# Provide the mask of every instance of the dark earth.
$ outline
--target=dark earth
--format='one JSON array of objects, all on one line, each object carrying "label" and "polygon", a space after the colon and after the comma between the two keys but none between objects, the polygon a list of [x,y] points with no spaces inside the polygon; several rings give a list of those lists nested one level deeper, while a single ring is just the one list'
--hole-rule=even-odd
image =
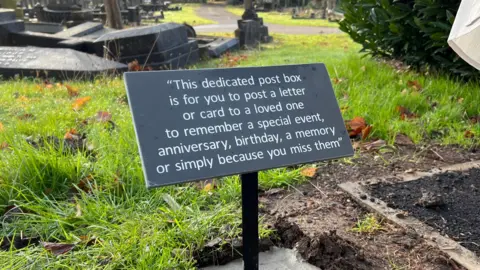
[{"label": "dark earth", "polygon": [[400,209],[408,212],[408,214],[436,229],[442,234],[447,236],[458,242],[478,255],[480,254],[480,222],[480,202],[479,198],[480,194],[480,169],[470,169],[469,171],[463,172],[448,172],[431,177],[424,177],[414,181],[395,183],[381,183],[370,186],[372,196],[376,197],[381,199],[394,208]]},{"label": "dark earth", "polygon": [[[278,232],[269,239],[262,240],[262,250],[272,245],[283,247],[295,247],[308,262],[324,269],[349,270],[377,269],[428,270],[457,270],[464,269],[440,251],[428,245],[413,230],[409,231],[381,219],[382,229],[372,234],[355,233],[351,230],[359,219],[368,213],[337,187],[338,184],[349,181],[367,181],[372,178],[401,174],[407,171],[429,171],[434,168],[440,168],[459,163],[480,160],[480,153],[475,149],[467,149],[453,146],[397,144],[382,151],[357,152],[354,158],[344,161],[332,161],[318,164],[316,175],[300,185],[283,189],[278,188],[260,191],[260,216],[266,225]],[[226,263],[241,256],[241,239],[222,239],[229,244],[221,246],[213,242],[195,257],[201,266]]]}]

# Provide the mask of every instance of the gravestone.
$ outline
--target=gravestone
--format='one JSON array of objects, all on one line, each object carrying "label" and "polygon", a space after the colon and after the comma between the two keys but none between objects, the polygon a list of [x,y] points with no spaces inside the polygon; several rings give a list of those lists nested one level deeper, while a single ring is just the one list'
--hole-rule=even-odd
[{"label": "gravestone", "polygon": [[94,22],[85,22],[85,23],[69,28],[64,31],[59,32],[55,34],[56,35],[54,36],[67,38],[72,37],[80,37],[85,36],[104,29],[104,28],[102,23]]},{"label": "gravestone", "polygon": [[45,77],[54,77],[64,79],[87,79],[99,74],[106,73],[111,73],[125,71],[127,66],[119,63],[100,58],[96,56],[69,49],[61,49],[30,47],[0,47],[0,75],[3,78],[10,78],[18,75],[22,76]]},{"label": "gravestone", "polygon": [[255,47],[262,43],[270,43],[273,39],[269,34],[268,27],[263,24],[263,19],[258,17],[258,16],[253,9],[249,9],[242,16],[242,20],[237,20],[238,27],[235,31],[235,35],[238,40],[239,38],[240,46],[243,47]]},{"label": "gravestone", "polygon": [[237,174],[349,156],[354,153],[331,84],[326,68],[323,64],[287,66],[157,72],[125,73],[125,80],[144,170],[147,187],[155,187],[228,175]]},{"label": "gravestone", "polygon": [[[188,64],[195,63],[199,57],[197,41],[189,41],[187,34],[187,29],[182,25],[174,23],[165,23],[160,25],[133,28],[115,31],[105,34],[94,41],[96,48],[108,48],[109,57],[123,63],[129,63],[134,57],[143,65],[145,60],[151,66],[160,66],[169,65],[176,61],[184,64],[178,65],[181,67]],[[97,50],[97,55],[103,54],[103,49],[101,52]]]},{"label": "gravestone", "polygon": [[11,41],[11,33],[16,32],[20,32],[25,30],[25,28],[24,24],[22,20],[17,20],[16,18],[15,11],[11,9],[8,9],[0,8],[0,46],[9,45],[10,45]]}]

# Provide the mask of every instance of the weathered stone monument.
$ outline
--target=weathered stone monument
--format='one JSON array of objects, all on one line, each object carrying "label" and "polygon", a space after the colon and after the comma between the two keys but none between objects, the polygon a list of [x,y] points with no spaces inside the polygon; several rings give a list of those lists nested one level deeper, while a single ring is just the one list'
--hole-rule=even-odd
[{"label": "weathered stone monument", "polygon": [[254,8],[252,0],[244,0],[245,11],[242,16],[242,20],[238,20],[238,28],[235,32],[235,36],[239,39],[240,45],[242,47],[254,47],[261,43],[267,43],[272,41],[272,37],[270,36],[268,31],[268,27],[263,24],[263,19],[259,18]]}]

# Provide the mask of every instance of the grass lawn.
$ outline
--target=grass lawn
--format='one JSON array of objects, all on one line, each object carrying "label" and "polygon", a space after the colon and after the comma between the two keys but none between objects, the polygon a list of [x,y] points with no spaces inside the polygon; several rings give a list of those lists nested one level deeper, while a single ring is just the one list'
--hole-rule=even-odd
[{"label": "grass lawn", "polygon": [[[207,19],[200,17],[196,14],[196,10],[201,6],[198,4],[183,4],[181,11],[168,11],[164,12],[165,18],[164,20],[160,20],[160,22],[169,22],[182,23],[186,23],[193,26],[200,25],[212,24],[216,24],[217,22]],[[145,23],[149,23],[149,21],[144,21]],[[177,6],[174,3],[173,6]]]},{"label": "grass lawn", "polygon": [[[240,185],[237,177],[218,178],[215,185],[195,183],[167,187],[148,191],[145,187],[133,128],[122,79],[99,79],[93,82],[67,82],[63,85],[49,84],[27,80],[0,81],[0,221],[0,242],[11,236],[38,237],[47,242],[74,244],[74,249],[58,257],[41,245],[33,245],[24,249],[0,251],[0,269],[192,269],[195,264],[194,257],[210,240],[220,237],[225,243],[240,235]],[[207,67],[254,66],[322,62],[326,64],[333,82],[338,101],[343,109],[345,120],[361,115],[373,126],[370,136],[392,141],[396,134],[402,132],[419,143],[435,139],[443,143],[471,146],[478,143],[480,124],[473,124],[470,119],[479,114],[480,85],[465,84],[446,78],[399,72],[393,68],[357,54],[359,48],[344,35],[291,36],[274,34],[276,42],[261,50],[230,55],[214,61],[198,64],[198,68]],[[265,171],[260,174],[262,188],[287,187],[307,180],[301,168]],[[65,151],[80,141],[89,146],[88,151]],[[401,106],[411,111],[405,119],[401,118],[396,106]],[[48,138],[44,144],[39,139],[55,135],[62,143],[57,144]],[[261,224],[261,236],[273,233]],[[467,131],[478,136],[465,136]]]},{"label": "grass lawn", "polygon": [[[314,20],[300,19],[291,19],[291,13],[285,12],[286,13],[281,13],[274,11],[270,12],[262,12],[258,13],[259,17],[263,18],[264,22],[267,23],[283,25],[300,26],[311,26],[334,27],[338,27],[338,23],[330,22],[327,20],[322,20],[318,19]],[[243,14],[244,10],[242,7],[228,6],[227,9],[230,12],[238,16],[240,16]]]}]

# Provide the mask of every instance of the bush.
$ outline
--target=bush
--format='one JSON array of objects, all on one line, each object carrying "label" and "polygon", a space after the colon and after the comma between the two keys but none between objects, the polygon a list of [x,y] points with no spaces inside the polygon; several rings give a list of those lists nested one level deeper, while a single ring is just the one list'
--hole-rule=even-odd
[{"label": "bush", "polygon": [[375,56],[389,57],[400,60],[416,68],[428,68],[432,70],[442,71],[468,79],[478,78],[480,73],[464,61],[448,46],[447,41],[455,16],[460,4],[461,0],[342,0],[342,7],[345,17],[340,24],[340,29],[349,34],[355,42],[362,44],[363,51]]}]

